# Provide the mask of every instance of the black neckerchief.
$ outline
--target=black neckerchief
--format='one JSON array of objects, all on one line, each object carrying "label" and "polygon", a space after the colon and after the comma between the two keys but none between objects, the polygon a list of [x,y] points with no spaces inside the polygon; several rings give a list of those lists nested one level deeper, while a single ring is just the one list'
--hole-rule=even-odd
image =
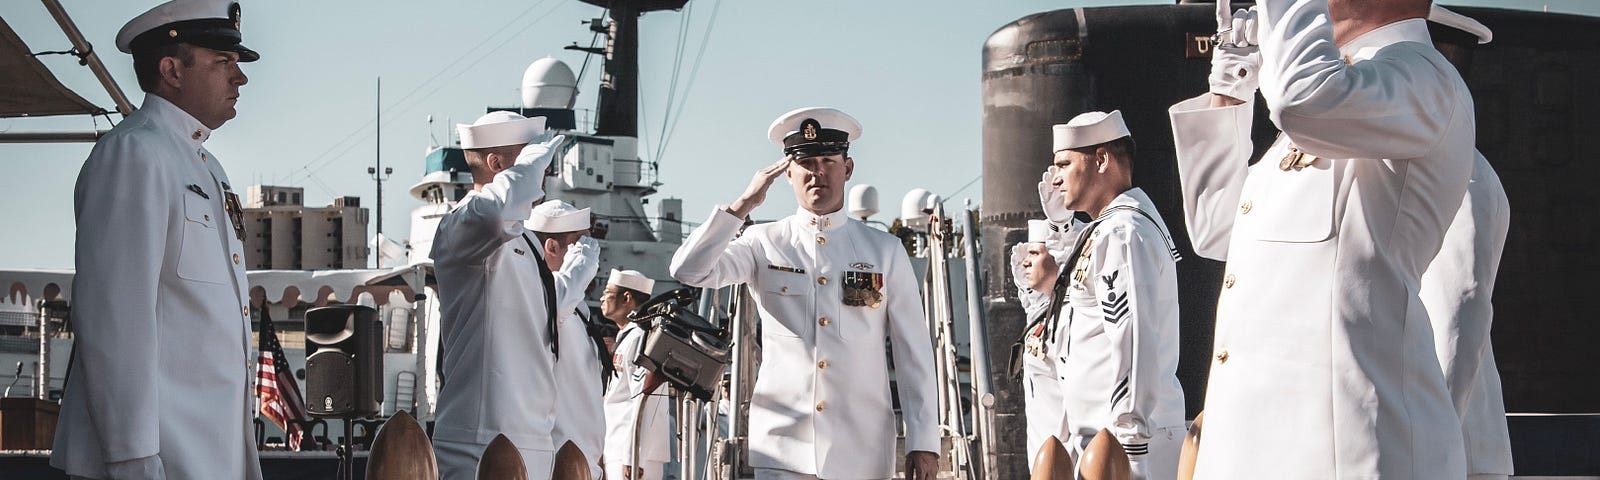
[{"label": "black neckerchief", "polygon": [[555,285],[552,271],[542,256],[542,251],[538,249],[525,232],[522,237],[530,248],[530,252],[536,260],[540,278],[542,282],[546,306],[550,348],[555,358],[559,360],[559,337],[555,311],[556,305]]},{"label": "black neckerchief", "polygon": [[605,336],[603,326],[593,322],[583,314],[584,308],[580,307],[574,311],[585,326],[587,333],[594,344],[597,357],[601,366],[600,371],[603,388],[608,385],[610,379],[614,372],[614,366],[611,360],[611,353],[604,343]]}]

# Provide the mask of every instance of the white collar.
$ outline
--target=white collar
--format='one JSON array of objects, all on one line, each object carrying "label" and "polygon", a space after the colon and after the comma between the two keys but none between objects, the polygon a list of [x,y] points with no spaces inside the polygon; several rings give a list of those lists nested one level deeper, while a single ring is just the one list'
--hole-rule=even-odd
[{"label": "white collar", "polygon": [[1423,18],[1412,18],[1391,23],[1365,33],[1340,48],[1340,52],[1352,62],[1367,60],[1373,58],[1379,50],[1392,44],[1404,42],[1416,42],[1431,46],[1432,42],[1427,25],[1427,20]]},{"label": "white collar", "polygon": [[831,213],[823,215],[817,215],[801,207],[797,209],[797,213],[792,217],[798,225],[808,228],[812,228],[818,231],[828,231],[840,228],[846,224],[850,219],[842,208]]},{"label": "white collar", "polygon": [[151,93],[146,95],[141,111],[148,111],[157,122],[178,134],[186,141],[190,143],[198,150],[211,134],[213,129],[208,128],[187,112],[169,101],[155,94]]},{"label": "white collar", "polygon": [[1140,189],[1135,187],[1121,193],[1102,209],[1101,214],[1101,218],[1108,211],[1115,207],[1123,206],[1127,206],[1142,210],[1147,210],[1146,206],[1153,204],[1147,195]]}]

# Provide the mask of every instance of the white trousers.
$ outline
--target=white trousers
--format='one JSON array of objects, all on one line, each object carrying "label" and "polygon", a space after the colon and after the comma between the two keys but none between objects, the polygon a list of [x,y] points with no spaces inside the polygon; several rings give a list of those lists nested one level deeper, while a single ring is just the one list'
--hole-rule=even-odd
[{"label": "white trousers", "polygon": [[[1172,480],[1176,478],[1179,457],[1181,452],[1183,436],[1186,432],[1181,426],[1157,429],[1148,443],[1148,453],[1141,455],[1129,455],[1132,480]],[[1081,454],[1092,438],[1074,434],[1068,446],[1075,468],[1081,464]]]},{"label": "white trousers", "polygon": [[[655,462],[645,461],[637,467],[642,471],[642,478],[634,478],[630,480],[660,480],[663,478],[665,469],[665,462]],[[605,480],[624,480],[630,478],[624,475],[624,465],[618,464],[609,464],[605,466]]]},{"label": "white trousers", "polygon": [[[823,480],[815,475],[798,473],[790,471],[777,469],[755,468],[755,480]],[[889,480],[887,479],[872,479],[875,480]]]},{"label": "white trousers", "polygon": [[[478,463],[487,445],[436,439],[433,440],[436,458],[441,475],[441,480],[476,480]],[[554,452],[519,448],[530,480],[550,480],[553,472]]]}]

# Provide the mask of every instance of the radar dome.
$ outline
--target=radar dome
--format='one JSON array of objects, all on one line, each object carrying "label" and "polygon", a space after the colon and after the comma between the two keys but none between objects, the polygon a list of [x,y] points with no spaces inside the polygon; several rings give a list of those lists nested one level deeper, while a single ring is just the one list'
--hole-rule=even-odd
[{"label": "radar dome", "polygon": [[874,186],[863,184],[859,184],[852,187],[849,193],[848,200],[848,210],[849,214],[857,218],[866,218],[876,214],[879,210],[879,204],[878,193]]},{"label": "radar dome", "polygon": [[927,224],[929,213],[925,212],[928,200],[933,194],[925,189],[917,188],[907,193],[902,199],[901,218],[907,227],[918,228]]},{"label": "radar dome", "polygon": [[521,86],[523,108],[544,108],[569,109],[574,104],[577,91],[577,79],[570,67],[563,62],[551,57],[545,57],[532,63],[525,71]]}]

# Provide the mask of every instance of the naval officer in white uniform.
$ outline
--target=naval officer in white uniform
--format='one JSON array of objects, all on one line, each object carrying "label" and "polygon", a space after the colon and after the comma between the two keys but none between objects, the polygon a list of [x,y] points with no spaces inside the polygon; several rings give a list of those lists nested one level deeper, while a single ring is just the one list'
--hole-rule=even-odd
[{"label": "naval officer in white uniform", "polygon": [[590,235],[591,212],[588,208],[578,209],[560,200],[550,200],[536,206],[525,224],[541,245],[546,263],[553,272],[556,289],[557,340],[560,353],[554,367],[556,382],[556,411],[552,443],[558,450],[571,441],[582,453],[594,479],[602,478],[599,460],[604,439],[605,421],[602,403],[603,387],[601,355],[605,355],[603,342],[598,345],[590,335],[586,319],[590,312],[585,300],[587,290],[598,270],[599,244]]},{"label": "naval officer in white uniform", "polygon": [[259,54],[241,45],[238,4],[218,1],[175,1],[162,4],[130,20],[116,36],[117,49],[133,55],[135,74],[146,96],[142,106],[98,141],[81,170],[74,194],[76,223],[74,302],[77,342],[55,434],[51,465],[78,479],[258,479],[261,475],[253,434],[251,318],[244,261],[242,213],[237,195],[218,159],[202,146],[212,132],[234,117],[241,86],[248,82],[238,63],[258,60]]},{"label": "naval officer in white uniform", "polygon": [[531,479],[549,479],[554,455],[553,432],[556,403],[554,366],[556,357],[554,280],[538,243],[523,222],[529,218],[535,201],[543,197],[545,171],[565,137],[559,135],[542,143],[531,143],[545,134],[544,117],[526,118],[510,112],[493,112],[480,117],[473,125],[457,125],[475,187],[440,220],[432,252],[441,300],[441,380],[433,441],[444,480],[474,479],[478,461],[489,442],[502,433],[521,451]]},{"label": "naval officer in white uniform", "polygon": [[[671,267],[672,276],[685,284],[705,288],[747,283],[754,294],[761,321],[763,357],[750,406],[750,462],[756,469],[756,478],[886,479],[895,475],[896,424],[890,394],[884,339],[891,343],[901,409],[905,423],[907,477],[930,480],[936,472],[939,446],[932,345],[914,271],[899,239],[848,217],[843,210],[844,186],[854,170],[847,146],[860,134],[860,124],[844,113],[830,108],[803,108],[782,115],[769,127],[769,139],[784,148],[784,159],[757,172],[747,190],[727,208],[718,206],[675,253]],[[768,188],[778,177],[787,177],[801,206],[796,213],[775,222],[750,226],[739,233],[748,214],[765,200]]]},{"label": "naval officer in white uniform", "polygon": [[1041,446],[1048,437],[1059,435],[1064,418],[1060,382],[1055,367],[1058,342],[1059,325],[1048,312],[1054,285],[1071,246],[1048,220],[1028,220],[1028,240],[1012,246],[1010,263],[1014,283],[1027,320],[1020,346],[1013,354],[1020,357],[1013,361],[1020,364],[1020,380],[1023,385],[1027,433],[1026,444],[1028,464],[1031,470]]},{"label": "naval officer in white uniform", "polygon": [[[607,479],[658,480],[664,477],[666,463],[670,460],[671,421],[669,416],[671,402],[667,385],[653,379],[649,372],[638,360],[648,333],[649,323],[633,322],[629,317],[650,298],[655,281],[634,270],[612,270],[602,297],[602,314],[619,326],[613,357],[614,376],[608,384],[604,398],[606,427],[605,450],[605,470]],[[641,405],[644,410],[640,421]],[[637,446],[638,460],[634,455]]]},{"label": "naval officer in white uniform", "polygon": [[1179,350],[1179,317],[1175,245],[1153,203],[1141,189],[1132,186],[1132,164],[1137,149],[1119,111],[1082,113],[1065,124],[1053,126],[1052,184],[1060,191],[1061,208],[1090,213],[1091,221],[1083,229],[1063,267],[1053,293],[1051,318],[1062,332],[1056,360],[1064,408],[1064,423],[1059,435],[1076,460],[1099,431],[1106,428],[1127,451],[1134,479],[1175,479],[1178,455],[1185,429],[1184,396],[1176,375]]},{"label": "naval officer in white uniform", "polygon": [[[1228,261],[1217,309],[1214,351],[1205,404],[1205,436],[1200,445],[1195,478],[1373,478],[1460,479],[1466,477],[1461,428],[1437,360],[1427,311],[1418,295],[1422,273],[1437,252],[1465,194],[1472,167],[1475,130],[1472,97],[1455,69],[1432,45],[1426,23],[1429,0],[1362,2],[1347,0],[1261,0],[1254,19],[1219,6],[1219,25],[1232,28],[1215,53],[1210,92],[1170,108],[1188,229],[1198,255]],[[1257,164],[1249,165],[1256,82],[1281,136]],[[1259,32],[1259,53],[1249,34]]]},{"label": "naval officer in white uniform", "polygon": [[[1429,313],[1433,327],[1436,349],[1455,408],[1461,418],[1469,480],[1504,480],[1514,472],[1500,377],[1494,357],[1490,334],[1494,311],[1491,300],[1510,221],[1509,201],[1500,179],[1484,155],[1475,152],[1472,176],[1461,206],[1445,234],[1443,245],[1423,275],[1420,296]],[[1456,28],[1474,37],[1479,45],[1492,41],[1492,31],[1474,19],[1435,5],[1429,15],[1429,21]],[[1444,51],[1460,71],[1467,71],[1471,55],[1469,48]]]}]

